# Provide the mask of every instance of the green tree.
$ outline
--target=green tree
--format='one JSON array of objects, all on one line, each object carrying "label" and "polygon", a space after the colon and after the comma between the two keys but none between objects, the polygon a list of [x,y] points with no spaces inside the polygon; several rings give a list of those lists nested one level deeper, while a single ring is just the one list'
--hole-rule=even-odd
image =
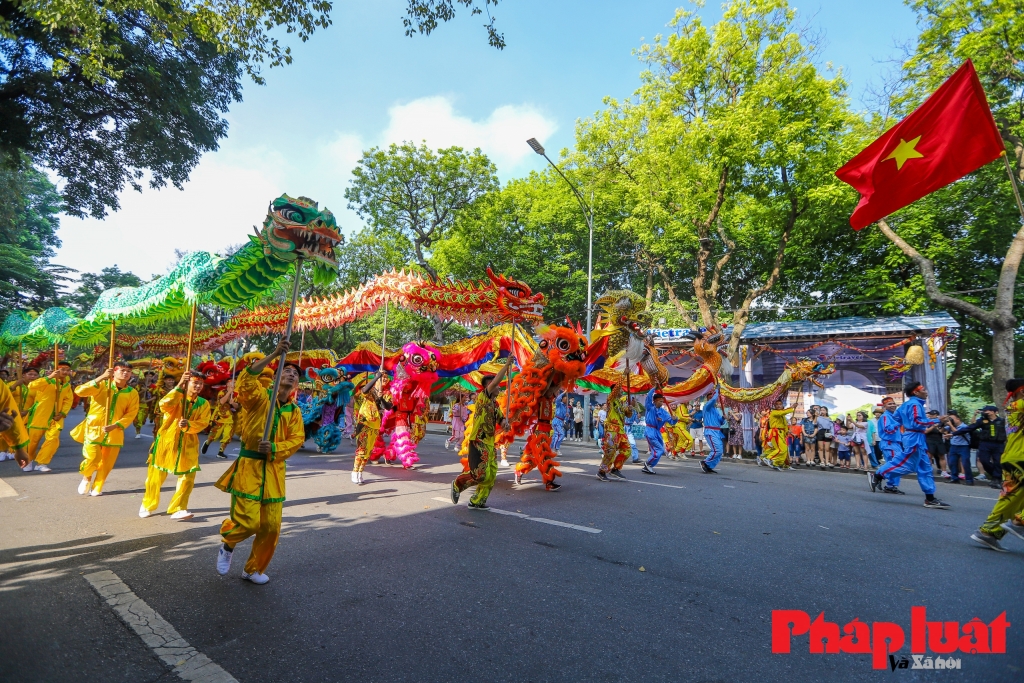
[{"label": "green tree", "polygon": [[822,214],[830,213],[850,195],[832,173],[849,154],[856,121],[849,111],[842,76],[825,78],[814,65],[816,46],[796,28],[795,13],[784,0],[734,0],[724,5],[723,20],[709,29],[695,12],[680,10],[671,24],[673,33],[638,52],[651,69],[643,74],[641,87],[630,101],[608,100],[608,109],[582,125],[578,137],[579,163],[627,191],[631,214],[623,223],[643,243],[647,273],[656,268],[682,319],[691,321],[693,313],[675,291],[691,290],[698,318],[706,327],[731,322],[730,357],[734,358],[753,303],[772,289],[779,278],[791,237],[797,232],[814,230]]},{"label": "green tree", "polygon": [[16,309],[42,309],[59,304],[59,285],[67,279],[69,269],[49,263],[60,243],[57,233],[61,203],[57,190],[44,174],[28,165],[11,167],[0,166],[0,193],[5,199],[0,208],[0,243],[4,244],[0,252],[0,309],[4,316]]},{"label": "green tree", "polygon": [[[878,222],[879,229],[919,270],[928,299],[991,333],[991,395],[997,400],[1002,394],[1005,381],[1014,376],[1018,323],[1014,308],[1017,302],[1016,282],[1024,252],[1024,231],[1004,174],[1002,182],[996,178],[1002,170],[982,169],[973,176],[986,179],[984,195],[970,189],[976,181],[970,178],[957,182],[966,189],[939,193]],[[921,30],[916,49],[903,65],[903,88],[897,91],[890,108],[900,116],[914,108],[967,59],[974,61],[1005,145],[1012,157],[1011,182],[1024,181],[1024,13],[1020,2],[1009,0],[912,0]],[[995,286],[994,296],[981,303],[943,291],[947,283],[959,279],[959,274],[939,275],[950,267],[930,253],[934,233],[942,246],[942,225],[949,222],[950,214],[955,217],[958,240],[989,246],[985,267],[976,276],[976,284]],[[912,231],[923,211],[931,217],[927,225],[938,229],[914,235]],[[968,206],[957,205],[957,198],[967,196],[972,200]],[[951,260],[952,268],[959,268],[958,260]],[[998,246],[1010,243],[1005,252]],[[949,198],[950,206],[940,202]]]},{"label": "green tree", "polygon": [[[407,252],[407,257],[433,278],[439,275],[429,261],[431,249],[455,223],[460,212],[467,209],[482,196],[498,187],[495,165],[478,149],[468,152],[459,147],[440,149],[436,153],[424,144],[419,146],[407,142],[400,145],[392,144],[388,149],[374,148],[364,153],[353,173],[352,185],[344,191],[350,206],[367,222],[367,227],[378,239],[391,242],[394,249]],[[443,339],[443,321],[437,320],[435,324],[435,340]]]},{"label": "green tree", "polygon": [[81,273],[79,286],[67,296],[67,302],[83,316],[89,312],[102,292],[108,289],[128,286],[135,287],[143,284],[143,280],[133,273],[121,271],[118,265],[103,268],[100,273]]},{"label": "green tree", "polygon": [[[216,150],[228,127],[223,115],[234,101],[240,101],[242,71],[262,84],[261,67],[291,63],[292,55],[281,34],[292,34],[305,42],[317,28],[329,26],[330,0],[300,0],[282,3],[271,0],[166,0],[119,0],[112,2],[53,0],[46,2],[0,2],[0,153],[9,163],[28,158],[60,175],[66,212],[99,217],[119,208],[117,195],[127,184],[138,190],[144,177],[154,189],[170,183],[180,189],[204,152]],[[409,2],[406,29],[427,32],[455,15],[451,2]],[[478,9],[476,0],[457,0],[472,10]]]}]

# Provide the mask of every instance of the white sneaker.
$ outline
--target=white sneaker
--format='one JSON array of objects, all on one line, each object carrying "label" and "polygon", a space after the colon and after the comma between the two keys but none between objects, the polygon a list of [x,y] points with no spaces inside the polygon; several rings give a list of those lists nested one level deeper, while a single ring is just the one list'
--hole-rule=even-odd
[{"label": "white sneaker", "polygon": [[181,521],[190,519],[195,515],[187,510],[179,510],[178,512],[174,513],[170,516],[172,520]]},{"label": "white sneaker", "polygon": [[31,472],[35,470],[36,468],[36,463],[33,461],[31,461],[21,469],[25,472]]},{"label": "white sneaker", "polygon": [[231,562],[233,554],[233,550],[226,550],[222,543],[219,549],[216,565],[217,572],[221,575],[226,575],[230,569]]},{"label": "white sneaker", "polygon": [[139,513],[138,513],[140,518],[147,518],[153,514],[143,506],[140,506]]},{"label": "white sneaker", "polygon": [[241,575],[241,579],[247,580],[255,584],[260,585],[266,584],[270,580],[267,574],[256,572],[249,574],[243,571]]},{"label": "white sneaker", "polygon": [[53,471],[46,465],[41,465],[37,464],[34,471],[46,473]]},{"label": "white sneaker", "polygon": [[102,491],[94,488],[90,491],[89,495],[92,497],[98,497],[102,495]]},{"label": "white sneaker", "polygon": [[503,468],[507,468],[510,467],[510,466],[506,459],[502,459],[499,464],[499,466]]},{"label": "white sneaker", "polygon": [[136,439],[141,439],[142,437],[141,433],[135,433],[137,434],[133,437]]},{"label": "white sneaker", "polygon": [[355,471],[351,471],[351,479],[352,483],[357,484],[359,483],[359,472]]},{"label": "white sneaker", "polygon": [[89,490],[91,483],[91,478],[83,478],[78,487],[78,495],[85,495]]},{"label": "white sneaker", "polygon": [[361,471],[356,473],[357,477],[357,479],[356,483],[360,485],[364,484],[363,477],[363,472]]}]

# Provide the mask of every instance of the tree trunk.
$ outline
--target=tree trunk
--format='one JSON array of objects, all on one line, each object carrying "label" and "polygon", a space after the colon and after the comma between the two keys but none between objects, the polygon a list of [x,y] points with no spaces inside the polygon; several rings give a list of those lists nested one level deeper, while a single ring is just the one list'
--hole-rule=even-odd
[{"label": "tree trunk", "polygon": [[440,344],[444,344],[444,333],[445,327],[443,319],[438,316],[433,318],[434,328],[434,341]]},{"label": "tree trunk", "polygon": [[1017,322],[1012,310],[1016,278],[1024,250],[1024,226],[1017,232],[1003,261],[994,307],[991,311],[941,292],[938,286],[933,262],[922,255],[892,230],[884,219],[877,221],[883,234],[917,265],[923,277],[926,293],[930,300],[943,307],[973,318],[993,331],[992,353],[992,400],[997,405],[1001,405],[1005,381],[1014,376],[1014,332]]},{"label": "tree trunk", "polygon": [[695,327],[694,322],[689,312],[678,298],[670,281],[662,265],[657,263],[657,267],[662,278],[669,300],[682,318],[685,325],[691,329]]},{"label": "tree trunk", "polygon": [[649,310],[653,300],[653,266],[648,262],[646,276],[646,302]]}]

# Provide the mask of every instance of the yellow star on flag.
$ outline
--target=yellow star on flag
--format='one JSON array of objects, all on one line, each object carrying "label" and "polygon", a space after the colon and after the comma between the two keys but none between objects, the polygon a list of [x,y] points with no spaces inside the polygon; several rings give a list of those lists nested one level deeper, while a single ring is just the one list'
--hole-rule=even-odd
[{"label": "yellow star on flag", "polygon": [[919,152],[915,149],[916,144],[920,141],[921,137],[920,135],[909,142],[901,138],[900,142],[885,160],[895,159],[899,171],[907,160],[913,158],[923,158],[924,155]]}]

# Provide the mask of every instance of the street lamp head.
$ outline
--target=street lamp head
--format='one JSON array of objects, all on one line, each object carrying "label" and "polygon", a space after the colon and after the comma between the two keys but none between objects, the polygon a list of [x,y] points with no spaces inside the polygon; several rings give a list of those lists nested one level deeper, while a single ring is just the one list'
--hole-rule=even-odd
[{"label": "street lamp head", "polygon": [[527,144],[533,149],[533,151],[539,155],[544,155],[545,151],[544,147],[538,142],[536,138],[531,138],[527,140]]}]

